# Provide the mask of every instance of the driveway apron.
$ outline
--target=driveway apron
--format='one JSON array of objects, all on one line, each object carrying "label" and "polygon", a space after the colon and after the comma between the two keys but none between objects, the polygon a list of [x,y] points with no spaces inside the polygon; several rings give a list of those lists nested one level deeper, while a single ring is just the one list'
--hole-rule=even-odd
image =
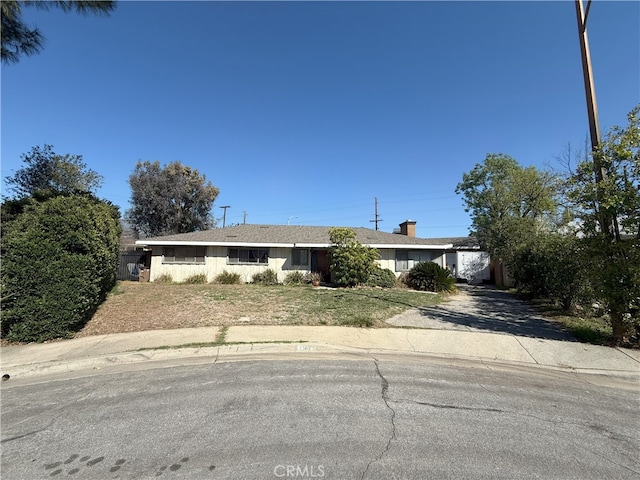
[{"label": "driveway apron", "polygon": [[486,331],[538,338],[569,341],[575,341],[574,337],[555,323],[539,314],[523,301],[508,293],[487,285],[478,285],[458,284],[459,292],[448,301],[439,305],[409,310],[386,321],[391,325],[445,330]]}]

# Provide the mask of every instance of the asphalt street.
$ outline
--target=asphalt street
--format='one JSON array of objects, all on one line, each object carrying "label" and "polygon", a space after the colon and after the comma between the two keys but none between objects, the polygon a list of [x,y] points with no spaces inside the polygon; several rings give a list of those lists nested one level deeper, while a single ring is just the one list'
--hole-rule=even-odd
[{"label": "asphalt street", "polygon": [[395,360],[372,356],[367,360],[292,360],[216,362],[200,365],[121,371],[22,384],[2,383],[2,479],[72,478],[76,479],[247,479],[312,478],[343,479],[574,478],[579,479],[636,478],[640,475],[639,400],[637,390],[597,385],[571,373],[524,367],[503,367],[476,362],[474,366],[423,358]]}]

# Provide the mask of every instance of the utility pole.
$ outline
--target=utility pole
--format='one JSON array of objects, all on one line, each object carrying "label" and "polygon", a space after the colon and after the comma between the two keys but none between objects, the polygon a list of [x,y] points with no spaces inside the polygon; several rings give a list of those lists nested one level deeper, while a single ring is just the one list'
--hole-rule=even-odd
[{"label": "utility pole", "polygon": [[600,156],[598,150],[600,143],[600,134],[597,105],[595,93],[595,89],[591,65],[590,52],[586,27],[590,8],[592,0],[588,0],[586,10],[584,10],[582,0],[575,0],[575,5],[581,53],[587,107],[591,140],[593,164],[596,184],[596,200],[598,211],[598,218],[601,230],[607,237],[619,239],[619,230],[616,216],[611,217],[602,212],[602,206],[604,194],[603,190],[600,184],[606,177],[606,170],[602,165]]},{"label": "utility pole", "polygon": [[379,220],[378,207],[378,202],[377,197],[374,197],[375,203],[375,213],[374,220],[370,220],[370,222],[374,222],[375,224],[375,230],[378,231],[378,223],[384,220],[380,219]]},{"label": "utility pole", "polygon": [[224,228],[226,224],[226,210],[231,207],[227,205],[219,207],[222,208],[224,210],[223,217],[223,225],[222,227]]},{"label": "utility pole", "polygon": [[[588,0],[586,11],[583,8],[582,0],[575,0],[575,4],[578,26],[585,90],[588,114],[591,141],[592,151],[597,149],[600,143],[600,133],[597,106],[593,76],[591,69],[591,59],[586,27],[589,12],[592,0]],[[595,174],[599,175],[601,181],[603,171]]]},{"label": "utility pole", "polygon": [[243,211],[243,225],[246,225],[246,221],[247,213],[246,211]]}]

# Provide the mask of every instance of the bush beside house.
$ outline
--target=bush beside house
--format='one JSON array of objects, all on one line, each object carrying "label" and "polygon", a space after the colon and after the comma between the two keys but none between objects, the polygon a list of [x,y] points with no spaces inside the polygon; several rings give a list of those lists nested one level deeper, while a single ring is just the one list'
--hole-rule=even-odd
[{"label": "bush beside house", "polygon": [[456,291],[455,280],[448,269],[443,268],[434,262],[420,262],[413,267],[408,274],[407,281],[409,287],[418,290],[427,291],[452,293]]},{"label": "bush beside house", "polygon": [[376,262],[379,257],[379,252],[374,248],[365,246],[356,240],[356,234],[352,229],[340,227],[336,227],[329,230],[329,235],[332,246],[330,250],[331,262],[331,272],[334,278],[335,283],[339,286],[354,286],[364,284],[368,281],[372,272],[379,268]]},{"label": "bush beside house", "polygon": [[371,272],[368,280],[366,284],[371,287],[392,288],[397,286],[398,282],[394,273],[394,272],[389,269],[385,269],[378,267]]}]

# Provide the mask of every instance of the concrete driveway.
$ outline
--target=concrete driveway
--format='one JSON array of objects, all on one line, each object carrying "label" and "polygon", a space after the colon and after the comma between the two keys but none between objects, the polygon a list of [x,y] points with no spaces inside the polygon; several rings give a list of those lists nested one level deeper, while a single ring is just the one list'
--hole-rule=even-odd
[{"label": "concrete driveway", "polygon": [[391,318],[387,322],[395,326],[403,326],[445,330],[484,331],[555,340],[575,341],[574,337],[555,323],[539,314],[525,303],[508,293],[486,285],[478,285],[458,284],[459,292],[447,302],[436,306],[413,309]]}]

